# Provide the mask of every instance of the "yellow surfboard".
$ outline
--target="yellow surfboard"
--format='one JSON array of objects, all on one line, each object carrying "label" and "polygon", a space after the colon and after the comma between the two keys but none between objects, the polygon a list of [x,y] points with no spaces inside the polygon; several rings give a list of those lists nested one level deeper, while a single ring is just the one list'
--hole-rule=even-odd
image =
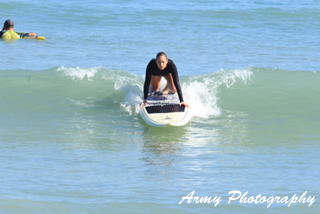
[{"label": "yellow surfboard", "polygon": [[45,40],[46,38],[42,36],[38,36],[36,37],[35,38],[35,39],[40,40]]},{"label": "yellow surfboard", "polygon": [[26,36],[22,38],[25,39],[32,39],[41,40],[45,40],[46,38],[42,36],[35,36],[29,37]]}]

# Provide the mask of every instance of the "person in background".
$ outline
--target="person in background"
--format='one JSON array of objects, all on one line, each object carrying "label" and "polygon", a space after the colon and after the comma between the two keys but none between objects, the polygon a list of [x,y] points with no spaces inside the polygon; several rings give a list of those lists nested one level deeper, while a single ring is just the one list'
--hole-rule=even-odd
[{"label": "person in background", "polygon": [[[152,92],[157,93],[167,94],[172,93],[178,93],[180,104],[184,106],[189,107],[186,103],[184,103],[183,97],[180,85],[177,69],[175,64],[172,60],[167,58],[167,55],[163,52],[159,52],[156,56],[156,58],[151,60],[147,66],[146,71],[144,87],[144,100],[140,107],[147,105],[147,100],[149,88],[151,83]],[[167,80],[167,84],[162,92],[160,92],[161,80],[163,76]]]},{"label": "person in background", "polygon": [[15,40],[26,37],[36,37],[36,34],[32,32],[31,33],[15,32],[14,29],[14,22],[12,20],[8,19],[4,22],[4,25],[1,31],[0,32],[0,38],[6,40]]}]

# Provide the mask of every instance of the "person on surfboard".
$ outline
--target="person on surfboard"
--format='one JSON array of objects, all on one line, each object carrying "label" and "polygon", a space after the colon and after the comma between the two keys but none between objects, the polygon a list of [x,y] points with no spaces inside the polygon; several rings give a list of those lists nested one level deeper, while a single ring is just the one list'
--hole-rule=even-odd
[{"label": "person on surfboard", "polygon": [[[180,85],[177,68],[175,64],[172,60],[167,58],[167,55],[163,52],[159,52],[156,56],[156,58],[151,60],[147,66],[146,71],[144,87],[144,100],[140,107],[147,105],[147,100],[149,88],[151,83],[152,92],[161,94],[165,95],[171,93],[178,93],[180,104],[184,106],[189,107],[186,103],[184,103],[183,97]],[[167,80],[167,84],[163,91],[160,93],[161,80],[163,76]]]},{"label": "person on surfboard", "polygon": [[36,38],[37,36],[34,32],[29,33],[15,32],[14,29],[14,22],[12,20],[8,19],[4,22],[4,25],[1,31],[0,32],[0,38],[6,40],[16,40],[22,38],[28,37],[32,38]]}]

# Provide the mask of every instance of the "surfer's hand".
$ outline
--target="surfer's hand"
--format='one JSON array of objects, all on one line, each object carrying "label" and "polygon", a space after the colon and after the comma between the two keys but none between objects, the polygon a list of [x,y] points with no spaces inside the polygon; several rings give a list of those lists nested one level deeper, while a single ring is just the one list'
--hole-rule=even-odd
[{"label": "surfer's hand", "polygon": [[191,107],[187,104],[183,102],[182,103],[181,101],[180,106],[184,106],[189,108]]},{"label": "surfer's hand", "polygon": [[37,36],[36,33],[32,32],[30,32],[29,35],[29,37],[36,37]]},{"label": "surfer's hand", "polygon": [[146,105],[147,105],[147,100],[145,100],[141,103],[140,108]]}]

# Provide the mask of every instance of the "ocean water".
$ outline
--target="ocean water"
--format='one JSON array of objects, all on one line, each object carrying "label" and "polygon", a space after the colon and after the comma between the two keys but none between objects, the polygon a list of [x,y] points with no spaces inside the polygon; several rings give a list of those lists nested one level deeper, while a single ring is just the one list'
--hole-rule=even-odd
[{"label": "ocean water", "polygon": [[[12,42],[0,41],[1,62],[0,73],[0,201],[0,213],[239,213],[320,213],[320,158],[320,84],[319,62],[320,54],[320,3],[314,0],[208,1],[197,0],[175,1],[146,1],[142,0],[98,1],[51,0],[34,2],[23,0],[2,0],[0,4],[0,17],[3,22],[9,18],[14,20],[16,31],[34,32],[46,37],[46,41],[30,40],[20,40]],[[164,51],[177,65],[184,97],[195,113],[191,122],[183,127],[152,128],[144,124],[138,116],[146,65],[160,51]],[[183,200],[194,191],[194,196],[222,197],[218,204]],[[283,199],[281,203],[252,199],[259,195],[268,199],[279,196]],[[239,191],[243,199],[231,200],[232,191]],[[288,201],[295,196],[300,198],[290,205]]]}]

